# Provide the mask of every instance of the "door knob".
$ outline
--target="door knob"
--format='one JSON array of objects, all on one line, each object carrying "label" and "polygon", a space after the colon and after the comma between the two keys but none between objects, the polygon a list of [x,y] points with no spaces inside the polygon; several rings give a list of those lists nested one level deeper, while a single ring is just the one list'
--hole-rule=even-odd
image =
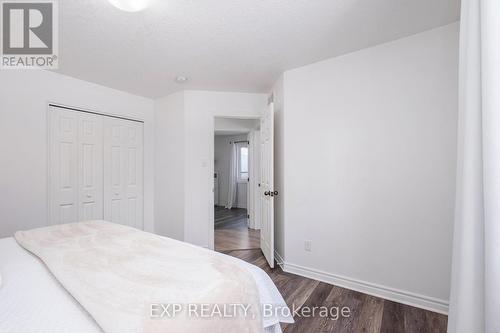
[{"label": "door knob", "polygon": [[264,194],[266,196],[270,196],[271,194],[271,192],[269,191],[265,191]]},{"label": "door knob", "polygon": [[279,193],[279,192],[275,190],[273,193],[273,196],[277,196]]}]

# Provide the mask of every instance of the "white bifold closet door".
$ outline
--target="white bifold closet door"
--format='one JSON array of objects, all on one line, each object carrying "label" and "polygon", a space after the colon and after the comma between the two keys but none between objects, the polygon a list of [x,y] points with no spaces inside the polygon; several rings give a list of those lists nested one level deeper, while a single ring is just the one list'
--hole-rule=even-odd
[{"label": "white bifold closet door", "polygon": [[102,131],[102,117],[93,114],[51,107],[50,114],[50,177],[51,186],[50,205],[50,224],[58,224],[103,218],[103,194]]},{"label": "white bifold closet door", "polygon": [[103,219],[143,229],[143,209],[142,156],[143,152],[142,133],[143,123],[51,106],[49,112],[49,167],[50,171],[49,196],[49,224],[58,224],[97,219]]},{"label": "white bifold closet door", "polygon": [[143,230],[143,164],[142,160],[143,152],[143,124],[138,122],[109,117],[105,117],[104,122],[104,219],[110,221],[138,228]]}]

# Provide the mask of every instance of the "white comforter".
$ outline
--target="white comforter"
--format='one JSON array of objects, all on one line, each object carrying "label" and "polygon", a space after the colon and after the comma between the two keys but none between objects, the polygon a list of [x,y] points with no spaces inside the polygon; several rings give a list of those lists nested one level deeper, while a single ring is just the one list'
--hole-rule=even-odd
[{"label": "white comforter", "polygon": [[[2,286],[0,286],[0,332],[4,333],[17,332],[62,332],[87,333],[102,332],[100,328],[92,318],[80,305],[58,282],[39,259],[20,247],[12,238],[0,239],[0,273],[2,277]],[[274,285],[265,272],[254,266],[233,258],[235,263],[250,273],[257,284],[261,304],[274,304],[279,306],[286,307],[285,303]],[[286,322],[292,322],[290,317],[271,316],[263,318],[263,325],[267,332],[280,332],[279,321]]]}]

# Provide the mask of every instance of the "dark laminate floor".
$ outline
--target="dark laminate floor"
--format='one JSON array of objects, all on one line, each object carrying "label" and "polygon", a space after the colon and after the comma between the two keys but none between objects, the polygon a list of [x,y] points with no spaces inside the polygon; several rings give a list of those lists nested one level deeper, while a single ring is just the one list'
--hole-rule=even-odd
[{"label": "dark laminate floor", "polygon": [[[311,333],[334,332],[372,332],[397,333],[401,332],[416,333],[435,333],[446,332],[447,316],[404,305],[372,296],[284,272],[279,268],[270,269],[259,249],[247,250],[219,251],[257,265],[268,273],[280,291],[289,307],[310,306],[349,307],[351,311],[350,317],[336,320],[318,317],[314,318],[295,318],[295,325],[282,325],[284,333]],[[224,249],[223,238],[220,237],[218,247]]]},{"label": "dark laminate floor", "polygon": [[230,210],[224,209],[224,207],[216,206],[215,209],[215,247],[216,251],[223,251],[249,249],[260,249],[260,231],[247,228],[247,210],[245,209],[234,208]]}]

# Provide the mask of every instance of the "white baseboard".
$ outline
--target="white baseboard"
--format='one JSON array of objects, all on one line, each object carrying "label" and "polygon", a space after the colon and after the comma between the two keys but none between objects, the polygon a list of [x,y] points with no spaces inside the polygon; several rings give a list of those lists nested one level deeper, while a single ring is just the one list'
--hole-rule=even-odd
[{"label": "white baseboard", "polygon": [[277,263],[282,269],[283,270],[284,270],[283,267],[284,261],[281,255],[275,250],[274,252],[274,256]]},{"label": "white baseboard", "polygon": [[282,269],[286,272],[298,275],[352,290],[389,300],[427,310],[447,315],[449,302],[445,300],[435,298],[406,291],[379,285],[372,283],[345,277],[297,265],[285,262],[279,254],[275,251],[275,257]]}]

